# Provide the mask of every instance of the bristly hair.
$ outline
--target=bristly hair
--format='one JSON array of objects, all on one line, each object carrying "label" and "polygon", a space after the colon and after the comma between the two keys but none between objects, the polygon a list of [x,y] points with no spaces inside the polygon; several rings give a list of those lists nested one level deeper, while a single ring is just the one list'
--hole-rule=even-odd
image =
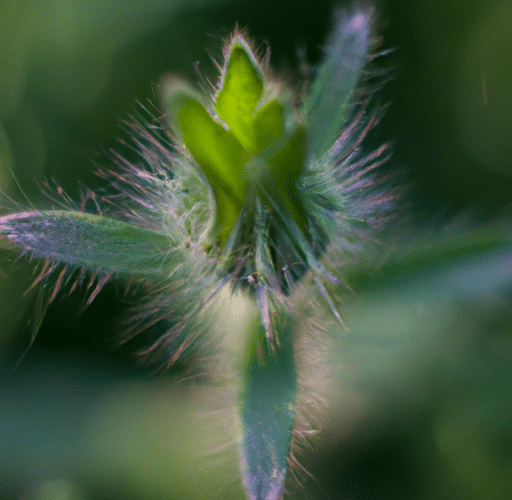
[{"label": "bristly hair", "polygon": [[120,142],[135,160],[129,159],[117,150],[111,150],[109,155],[116,168],[97,168],[97,175],[108,181],[109,187],[101,193],[102,205],[107,208],[107,215],[166,235],[173,245],[198,246],[202,245],[209,230],[214,209],[214,203],[206,180],[200,171],[192,165],[192,161],[188,153],[180,147],[162,123],[163,117],[159,118],[146,107],[139,103],[139,114],[123,124],[130,140]]},{"label": "bristly hair", "polygon": [[115,149],[110,152],[110,156],[117,168],[111,169],[98,168],[97,174],[108,182],[109,186],[102,194],[102,204],[110,216],[165,235],[173,249],[162,256],[160,278],[153,280],[144,280],[144,295],[121,322],[121,330],[118,341],[122,344],[143,333],[147,333],[148,345],[136,353],[141,362],[155,367],[157,371],[167,369],[184,353],[194,349],[198,337],[207,330],[207,321],[210,299],[219,287],[218,262],[208,245],[207,236],[211,229],[215,203],[206,180],[187,152],[179,147],[169,131],[162,124],[163,117],[159,118],[146,107],[139,103],[140,113],[123,124],[131,141],[122,143],[136,160],[129,160]]}]

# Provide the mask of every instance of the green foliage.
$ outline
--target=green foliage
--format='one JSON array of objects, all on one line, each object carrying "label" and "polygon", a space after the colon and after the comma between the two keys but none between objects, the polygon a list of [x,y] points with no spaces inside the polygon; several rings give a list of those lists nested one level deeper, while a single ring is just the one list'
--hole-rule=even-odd
[{"label": "green foliage", "polygon": [[[214,95],[203,95],[175,78],[165,84],[163,105],[169,134],[153,123],[131,129],[140,159],[135,165],[120,156],[110,175],[112,194],[97,197],[97,213],[68,210],[25,211],[0,217],[0,249],[46,261],[36,281],[52,299],[62,287],[76,288],[76,276],[100,276],[92,297],[111,276],[145,286],[143,304],[127,322],[129,337],[149,327],[163,332],[145,353],[147,359],[170,367],[183,353],[198,352],[208,374],[211,350],[228,366],[213,371],[213,380],[236,386],[234,426],[219,436],[237,443],[238,462],[246,495],[253,500],[278,500],[286,488],[293,433],[304,418],[298,400],[309,390],[320,392],[325,366],[334,383],[327,395],[333,422],[365,405],[365,397],[384,406],[400,402],[404,407],[434,394],[444,405],[432,430],[417,426],[420,436],[432,434],[435,460],[444,461],[463,479],[466,468],[449,443],[470,451],[475,462],[494,470],[495,485],[488,488],[474,478],[475,489],[493,499],[510,490],[510,467],[497,462],[485,449],[484,429],[495,414],[508,414],[503,401],[487,400],[485,391],[499,378],[490,367],[500,366],[500,384],[510,375],[510,321],[505,318],[511,249],[509,231],[500,227],[408,243],[390,255],[379,271],[366,263],[396,198],[394,190],[379,183],[378,168],[387,158],[386,146],[363,153],[366,132],[379,121],[380,109],[369,104],[377,87],[371,81],[376,48],[373,9],[360,6],[340,13],[322,59],[305,94],[295,94],[268,70],[268,57],[260,60],[247,38],[237,31],[224,48],[224,59]],[[110,485],[137,484],[144,490],[141,497],[217,498],[228,469],[202,476],[193,455],[203,453],[204,442],[215,433],[200,425],[186,426],[199,409],[188,398],[189,388],[169,380],[155,394],[143,387],[117,388],[106,399],[109,413],[69,417],[60,394],[71,394],[70,403],[82,401],[83,391],[62,387],[58,396],[37,385],[39,402],[33,407],[44,432],[23,427],[16,412],[0,407],[0,448],[28,458],[38,475],[49,474],[45,461],[54,463],[52,472]],[[439,361],[439,351],[455,362],[462,342],[475,340],[489,316],[494,321],[482,337],[497,352],[481,361],[463,343],[460,357],[474,363],[483,381],[467,367],[460,372],[481,402],[469,406],[478,417],[468,426],[478,436],[456,434],[452,416],[468,413],[446,387],[440,396],[429,391],[429,382],[415,381]],[[63,431],[67,438],[63,447],[47,446],[41,454],[24,444],[47,437],[54,444]],[[17,393],[32,398],[26,384],[12,388],[0,386],[0,400],[16,399]],[[353,406],[342,400],[342,389],[352,384],[364,394]],[[342,303],[347,285],[357,290],[362,300]],[[238,300],[239,309],[225,307],[219,296],[226,292]],[[57,485],[63,493],[75,491],[72,482],[42,482]],[[371,427],[376,423],[362,411],[357,420]],[[243,319],[234,326],[219,311]],[[346,335],[338,309],[352,330]],[[443,496],[433,488],[422,498]],[[67,465],[70,452],[80,470]],[[81,429],[78,437],[62,423]],[[206,384],[203,391],[215,393],[213,384]],[[392,392],[396,387],[406,395],[401,398]],[[458,491],[454,478],[447,490]],[[10,150],[0,153],[10,163]],[[52,271],[63,269],[53,281]],[[222,342],[212,332],[220,331]]]}]

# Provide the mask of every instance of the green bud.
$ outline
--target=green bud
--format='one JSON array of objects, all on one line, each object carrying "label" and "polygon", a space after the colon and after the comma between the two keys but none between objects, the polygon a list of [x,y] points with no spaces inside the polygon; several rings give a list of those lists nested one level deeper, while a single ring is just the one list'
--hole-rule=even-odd
[{"label": "green bud", "polygon": [[[231,42],[220,80],[220,89],[216,95],[212,108],[208,111],[200,97],[193,91],[176,82],[171,83],[166,99],[171,127],[207,177],[215,197],[219,240],[221,246],[226,242],[244,206],[250,205],[262,185],[268,193],[285,206],[300,227],[305,231],[305,216],[294,185],[303,170],[303,129],[295,123],[290,127],[284,124],[286,100],[272,97],[272,90],[248,44],[241,36],[236,35]],[[288,110],[287,115],[293,114]]]}]

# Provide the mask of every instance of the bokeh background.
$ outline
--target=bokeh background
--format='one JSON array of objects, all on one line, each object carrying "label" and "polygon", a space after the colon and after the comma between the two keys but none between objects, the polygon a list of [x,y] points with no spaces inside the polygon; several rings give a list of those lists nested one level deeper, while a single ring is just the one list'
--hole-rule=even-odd
[{"label": "bokeh background", "polygon": [[[331,362],[334,367],[326,397],[328,404],[318,422],[323,429],[314,448],[303,451],[301,461],[312,474],[301,492],[294,491],[289,498],[330,499],[507,499],[512,489],[512,330],[509,247],[468,255],[440,251],[439,259],[394,264],[357,281],[356,298],[348,299],[343,314],[350,327]],[[113,331],[127,304],[114,285],[106,288],[88,310],[79,316],[80,292],[52,306],[32,347],[24,352],[30,342],[33,300],[21,297],[31,280],[30,265],[3,251],[0,260],[0,499],[214,499],[241,498],[234,449],[221,447],[232,438],[230,429],[212,429],[213,407],[222,428],[223,399],[181,374],[198,368],[183,365],[167,376],[152,377],[150,371],[133,363],[133,344],[113,350]],[[216,72],[209,56],[219,57],[221,43],[238,21],[257,40],[265,40],[272,48],[272,66],[290,76],[299,64],[298,49],[314,64],[321,55],[321,46],[331,26],[334,3],[325,1],[141,0],[0,0],[0,190],[5,196],[0,202],[6,211],[12,200],[37,205],[41,195],[37,179],[53,179],[77,200],[80,185],[97,185],[93,170],[126,135],[121,123],[150,101],[158,105],[159,86],[165,73],[177,73],[199,83],[196,67],[214,82]],[[396,49],[384,61],[394,78],[382,90],[382,100],[391,106],[370,141],[393,141],[394,155],[389,167],[405,172],[409,187],[402,217],[419,233],[441,227],[439,240],[489,221],[509,218],[512,188],[512,1],[388,0],[377,2],[384,48]]]}]

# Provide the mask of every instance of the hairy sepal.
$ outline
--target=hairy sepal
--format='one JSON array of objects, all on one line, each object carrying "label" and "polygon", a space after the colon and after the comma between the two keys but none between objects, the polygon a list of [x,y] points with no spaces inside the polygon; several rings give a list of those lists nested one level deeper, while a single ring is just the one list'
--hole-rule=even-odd
[{"label": "hairy sepal", "polygon": [[243,434],[240,445],[242,479],[248,496],[252,500],[277,500],[281,498],[287,472],[295,413],[295,404],[297,393],[297,375],[291,339],[291,321],[282,311],[272,310],[266,300],[257,299],[259,312],[254,307],[248,333],[249,340],[244,357],[243,384],[238,401]]},{"label": "hairy sepal", "polygon": [[5,216],[0,218],[0,233],[5,237],[0,239],[0,247],[10,248],[17,247],[30,256],[93,270],[99,270],[111,274],[147,276],[157,276],[163,274],[163,262],[177,242],[173,242],[165,235],[103,216],[74,211],[65,211],[55,210],[17,213]]},{"label": "hairy sepal", "polygon": [[309,137],[307,155],[307,161],[313,161],[322,157],[331,147],[341,132],[348,119],[349,111],[366,65],[370,59],[373,44],[372,37],[372,27],[373,9],[355,8],[353,12],[339,12],[337,26],[325,49],[325,57],[318,69],[316,78],[304,103],[303,111],[308,125],[308,133]]}]

